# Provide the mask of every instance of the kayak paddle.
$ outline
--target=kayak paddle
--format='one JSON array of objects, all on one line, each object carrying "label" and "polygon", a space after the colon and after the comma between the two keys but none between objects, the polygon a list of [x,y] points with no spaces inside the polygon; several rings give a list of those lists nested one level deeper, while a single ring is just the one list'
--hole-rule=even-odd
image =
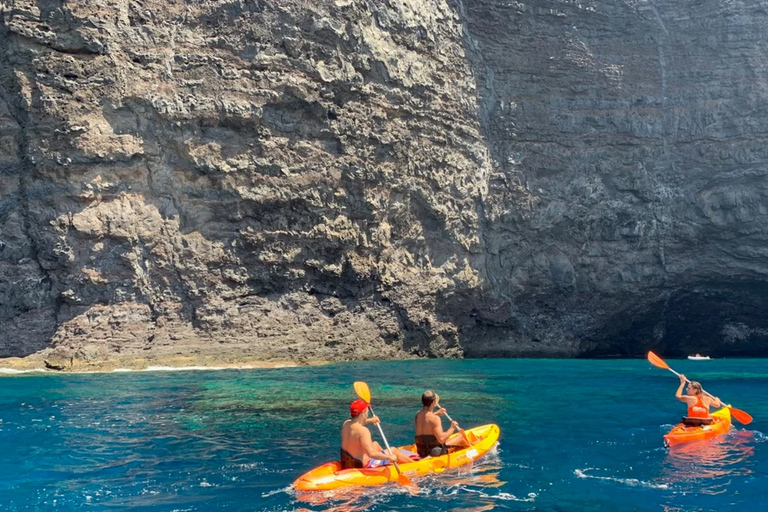
[{"label": "kayak paddle", "polygon": [[[369,404],[369,409],[372,415],[376,416],[371,406],[370,407],[371,396],[369,388],[366,382],[356,381],[353,386],[356,393],[360,398]],[[401,472],[399,465],[397,461],[392,461],[398,473],[398,484],[404,486],[408,486],[418,489],[417,485],[413,483],[410,479]],[[394,455],[394,453],[387,441],[382,429],[380,423],[376,423],[377,427],[386,447],[390,454]]]},{"label": "kayak paddle", "polygon": [[[457,428],[459,432],[467,443],[468,443],[470,447],[473,447],[473,444],[468,435],[466,431],[460,427],[457,422]],[[449,416],[447,412],[444,412],[444,414],[449,421],[453,422],[452,418]]]},{"label": "kayak paddle", "polygon": [[[751,415],[739,409],[729,406],[731,405],[724,404],[730,411],[731,415],[744,425],[751,423],[753,419]],[[651,351],[649,351],[647,357],[649,362],[653,365],[660,368],[668,370],[679,377],[681,375],[670,368],[668,364],[662,359]],[[703,392],[710,397],[714,396],[702,389]],[[686,377],[686,380],[689,384],[690,382]]]},{"label": "kayak paddle", "polygon": [[[459,427],[457,422],[457,428],[459,432],[465,441],[469,444],[470,448],[474,448],[472,443],[469,438],[466,431],[460,427]],[[473,459],[469,456],[471,452],[468,451],[469,467],[470,471],[473,466]],[[452,418],[448,415],[447,411],[443,413],[449,421],[453,422]],[[476,450],[472,450],[476,454]]]}]

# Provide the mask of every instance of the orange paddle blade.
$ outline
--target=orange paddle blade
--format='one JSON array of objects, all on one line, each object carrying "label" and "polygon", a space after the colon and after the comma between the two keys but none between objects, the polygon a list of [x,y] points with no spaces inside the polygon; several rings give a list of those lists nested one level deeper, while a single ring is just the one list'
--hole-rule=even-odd
[{"label": "orange paddle blade", "polygon": [[402,472],[397,462],[393,462],[393,465],[398,474],[397,483],[399,485],[408,487],[411,494],[415,494],[419,492],[418,486],[407,477]]},{"label": "orange paddle blade", "polygon": [[473,445],[473,443],[469,437],[467,433],[464,429],[460,428],[458,430],[465,441],[471,446]]},{"label": "orange paddle blade", "polygon": [[402,486],[406,486],[412,488],[411,492],[418,492],[418,486],[407,477],[401,473],[400,473],[398,477],[397,483]]},{"label": "orange paddle blade", "polygon": [[647,357],[649,362],[653,365],[660,368],[666,369],[670,369],[670,368],[665,361],[651,351],[649,351]]},{"label": "orange paddle blade", "polygon": [[734,408],[729,406],[730,414],[735,418],[741,423],[745,425],[751,423],[753,419],[751,415],[742,410]]},{"label": "orange paddle blade", "polygon": [[369,403],[371,402],[371,396],[369,388],[366,383],[361,381],[356,381],[353,385],[355,391],[358,396],[363,400]]}]

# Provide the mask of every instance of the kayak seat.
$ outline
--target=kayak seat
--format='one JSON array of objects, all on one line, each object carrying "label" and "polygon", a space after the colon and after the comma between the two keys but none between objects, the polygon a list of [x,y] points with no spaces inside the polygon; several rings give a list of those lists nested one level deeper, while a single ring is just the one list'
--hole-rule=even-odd
[{"label": "kayak seat", "polygon": [[340,461],[342,470],[347,469],[359,469],[365,467],[362,461],[355,458],[344,449],[340,449]]},{"label": "kayak seat", "polygon": [[684,416],[682,419],[682,423],[687,426],[694,426],[694,427],[710,425],[714,422],[714,418],[701,418]]},{"label": "kayak seat", "polygon": [[437,438],[433,435],[417,435],[415,438],[415,444],[418,454],[422,459],[430,456],[435,457],[446,454],[448,451],[446,445],[438,442]]}]

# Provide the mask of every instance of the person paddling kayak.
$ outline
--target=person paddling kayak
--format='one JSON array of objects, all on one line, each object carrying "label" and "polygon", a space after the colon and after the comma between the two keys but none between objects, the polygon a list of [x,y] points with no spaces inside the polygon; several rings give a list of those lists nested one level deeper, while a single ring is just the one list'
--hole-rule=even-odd
[{"label": "person paddling kayak", "polygon": [[[459,437],[449,441],[450,436],[458,429],[458,422],[452,421],[448,431],[443,431],[441,418],[447,411],[439,406],[439,395],[428,389],[421,397],[423,408],[415,415],[415,425],[416,431],[415,442],[419,457],[438,456],[447,453],[447,446],[464,446],[463,438]],[[439,407],[437,411],[433,411],[435,407]]]},{"label": "person paddling kayak", "polygon": [[687,416],[683,418],[683,422],[687,425],[699,426],[711,422],[711,417],[709,411],[710,407],[722,407],[721,401],[716,397],[704,394],[700,383],[694,381],[690,382],[687,388],[687,395],[683,395],[682,391],[686,384],[687,380],[683,374],[679,375],[680,383],[675,396],[680,401],[688,404]]},{"label": "person paddling kayak", "polygon": [[359,399],[350,403],[350,418],[343,423],[341,433],[341,440],[340,458],[342,469],[359,468],[372,468],[388,464],[394,461],[401,463],[412,462],[412,458],[407,453],[395,449],[395,456],[385,451],[378,442],[373,441],[371,434],[366,425],[379,423],[379,418],[375,416],[369,418],[369,404],[363,400]]}]

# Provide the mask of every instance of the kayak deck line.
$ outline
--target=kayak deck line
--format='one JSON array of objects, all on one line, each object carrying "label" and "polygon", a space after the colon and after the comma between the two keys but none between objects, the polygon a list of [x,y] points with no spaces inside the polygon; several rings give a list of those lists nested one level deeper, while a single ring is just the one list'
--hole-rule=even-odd
[{"label": "kayak deck line", "polygon": [[[293,484],[293,488],[298,491],[316,491],[331,490],[351,486],[375,486],[397,481],[399,475],[392,464],[375,468],[363,468],[341,469],[340,460],[326,463],[311,470],[298,478]],[[444,455],[433,457],[427,457],[413,462],[400,464],[400,472],[408,477],[439,473],[450,468],[459,467],[470,463],[486,454],[497,443],[500,433],[499,427],[493,423],[465,430],[468,434],[470,431],[476,440],[471,446],[461,447]],[[404,450],[416,451],[415,443],[396,448]],[[461,436],[457,431],[449,439]]]}]

